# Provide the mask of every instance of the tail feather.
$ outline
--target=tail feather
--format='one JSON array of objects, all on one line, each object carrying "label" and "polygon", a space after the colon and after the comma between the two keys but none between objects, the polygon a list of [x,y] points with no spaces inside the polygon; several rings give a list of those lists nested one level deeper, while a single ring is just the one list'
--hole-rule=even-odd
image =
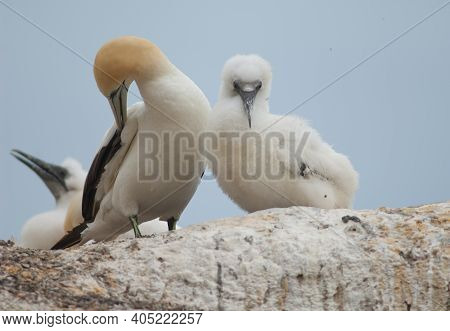
[{"label": "tail feather", "polygon": [[81,235],[83,231],[87,228],[87,224],[86,223],[82,223],[75,227],[61,239],[51,248],[51,250],[55,250],[64,249],[71,247],[81,242],[82,238]]}]

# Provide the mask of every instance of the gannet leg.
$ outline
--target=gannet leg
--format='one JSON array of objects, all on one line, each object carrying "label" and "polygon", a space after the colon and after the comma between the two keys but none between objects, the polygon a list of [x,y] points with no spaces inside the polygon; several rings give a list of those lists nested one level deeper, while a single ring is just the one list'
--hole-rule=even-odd
[{"label": "gannet leg", "polygon": [[138,222],[137,215],[132,215],[134,216],[130,216],[129,219],[132,225],[135,236],[135,238],[142,238],[142,235],[140,231],[138,226]]},{"label": "gannet leg", "polygon": [[167,220],[168,226],[169,231],[172,231],[176,229],[176,224],[178,220],[178,219],[174,217],[172,217]]}]

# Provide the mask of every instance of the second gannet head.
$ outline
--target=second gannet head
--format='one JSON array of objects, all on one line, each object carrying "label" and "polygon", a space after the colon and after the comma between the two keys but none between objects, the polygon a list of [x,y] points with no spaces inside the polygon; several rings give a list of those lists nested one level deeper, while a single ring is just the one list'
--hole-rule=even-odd
[{"label": "second gannet head", "polygon": [[79,162],[74,159],[70,158],[65,159],[61,166],[49,163],[17,149],[13,149],[11,152],[12,155],[36,173],[46,185],[54,197],[57,204],[70,200],[72,194],[83,190],[86,173]]},{"label": "second gannet head", "polygon": [[271,71],[271,67],[269,63],[258,55],[236,55],[228,60],[224,66],[222,74],[222,83],[220,93],[221,98],[239,97],[242,101],[242,106],[248,118],[249,127],[251,127],[251,113],[254,107],[255,102],[260,101],[264,101],[269,98],[270,92],[272,75]]},{"label": "second gannet head", "polygon": [[132,36],[124,36],[112,40],[103,45],[98,52],[95,59],[94,68],[94,74],[98,87],[101,92],[109,101],[118,127],[121,129],[126,121],[127,111],[127,93],[129,85],[134,81],[139,85],[139,83],[148,80],[155,79],[165,74],[173,68],[171,63],[157,46],[145,39]]}]

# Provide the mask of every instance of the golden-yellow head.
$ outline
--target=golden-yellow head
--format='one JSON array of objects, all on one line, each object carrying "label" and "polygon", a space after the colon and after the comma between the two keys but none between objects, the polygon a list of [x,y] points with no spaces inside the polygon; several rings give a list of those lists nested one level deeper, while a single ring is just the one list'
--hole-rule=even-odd
[{"label": "golden-yellow head", "polygon": [[127,120],[127,94],[129,85],[135,80],[139,86],[140,81],[150,80],[166,73],[173,67],[169,61],[158,47],[148,40],[132,36],[125,36],[111,40],[101,47],[96,56],[94,66],[94,75],[99,89],[104,96],[108,99],[118,128],[123,129]]},{"label": "golden-yellow head", "polygon": [[170,65],[169,61],[158,47],[149,41],[145,39],[132,36],[124,36],[112,40],[103,45],[98,52],[95,59],[94,68],[94,73],[97,84],[102,94],[108,97],[124,82],[127,87],[132,81],[142,79],[151,79],[160,74],[164,73]]}]

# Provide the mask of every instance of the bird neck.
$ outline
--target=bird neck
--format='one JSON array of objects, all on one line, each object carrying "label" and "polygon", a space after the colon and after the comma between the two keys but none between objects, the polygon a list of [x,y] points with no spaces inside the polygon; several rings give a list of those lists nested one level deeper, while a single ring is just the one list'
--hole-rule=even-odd
[{"label": "bird neck", "polygon": [[165,74],[151,79],[142,79],[136,80],[136,83],[142,98],[146,105],[146,109],[152,112],[156,109],[159,114],[163,109],[165,113],[170,112],[180,112],[181,109],[186,109],[186,107],[174,107],[178,104],[181,104],[192,97],[196,93],[195,87],[191,86],[192,82],[181,72],[174,66],[170,70],[166,70]]},{"label": "bird neck", "polygon": [[66,209],[69,204],[71,200],[78,191],[68,191],[68,192],[62,195],[55,201],[56,203],[56,208],[59,209]]}]

